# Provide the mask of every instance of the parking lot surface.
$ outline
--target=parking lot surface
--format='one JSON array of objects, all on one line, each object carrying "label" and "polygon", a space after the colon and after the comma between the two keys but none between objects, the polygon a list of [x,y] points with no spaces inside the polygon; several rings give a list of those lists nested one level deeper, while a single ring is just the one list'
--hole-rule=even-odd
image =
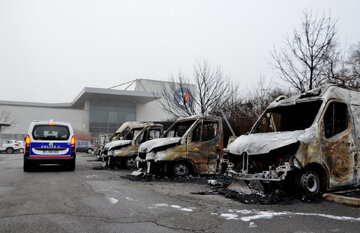
[{"label": "parking lot surface", "polygon": [[256,205],[245,204],[217,195],[195,195],[190,193],[209,191],[209,186],[203,182],[184,181],[180,182],[170,181],[132,181],[126,178],[131,172],[127,170],[94,170],[101,164],[90,155],[78,153],[76,169],[73,173],[57,166],[42,166],[31,172],[23,172],[23,156],[19,154],[0,154],[0,232],[177,232],[359,232],[360,218],[360,208],[324,201],[317,203],[304,203],[297,200],[288,204]]}]

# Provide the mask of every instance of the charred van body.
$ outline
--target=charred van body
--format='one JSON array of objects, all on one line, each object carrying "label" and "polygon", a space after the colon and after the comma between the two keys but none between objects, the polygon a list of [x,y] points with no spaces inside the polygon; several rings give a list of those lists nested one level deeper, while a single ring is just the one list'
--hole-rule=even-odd
[{"label": "charred van body", "polygon": [[282,181],[289,180],[308,195],[315,195],[324,190],[329,190],[341,187],[352,187],[360,184],[359,146],[360,140],[360,93],[333,85],[328,84],[302,94],[288,98],[280,97],[273,102],[255,124],[248,135],[241,136],[228,146],[226,150],[234,168],[228,172],[233,177],[244,180],[259,180],[263,182]]},{"label": "charred van body", "polygon": [[126,127],[122,131],[121,136],[117,138],[107,145],[107,159],[104,159],[110,167],[115,165],[119,166],[123,165],[127,168],[133,168],[136,166],[135,161],[138,151],[138,149],[141,143],[157,138],[161,136],[163,132],[163,126],[160,124],[146,123],[131,122],[124,123]]},{"label": "charred van body", "polygon": [[149,173],[171,173],[176,176],[185,176],[189,174],[213,174],[218,173],[221,168],[223,151],[223,140],[222,121],[220,117],[204,115],[198,115],[179,119],[163,134],[162,138],[148,141],[140,145],[138,152],[137,165],[139,168],[143,168]]}]

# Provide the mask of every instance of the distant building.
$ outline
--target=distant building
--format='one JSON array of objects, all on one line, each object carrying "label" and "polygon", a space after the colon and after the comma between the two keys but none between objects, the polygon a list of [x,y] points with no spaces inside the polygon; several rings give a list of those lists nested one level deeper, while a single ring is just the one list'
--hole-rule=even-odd
[{"label": "distant building", "polygon": [[28,128],[31,122],[35,120],[47,120],[52,119],[56,121],[65,121],[70,122],[75,130],[84,131],[90,131],[92,138],[96,138],[100,134],[111,134],[115,132],[121,124],[127,121],[154,121],[156,122],[169,120],[171,117],[167,112],[163,111],[157,100],[161,99],[160,92],[164,85],[169,85],[169,82],[143,79],[138,79],[125,84],[133,86],[133,90],[128,90],[128,87],[123,90],[112,88],[107,89],[86,87],[79,93],[71,103],[63,103],[59,104],[27,102],[5,101],[0,101],[0,108],[9,110],[16,119],[16,124],[10,127],[4,128],[0,135],[2,139],[12,139],[23,140],[27,133]]}]

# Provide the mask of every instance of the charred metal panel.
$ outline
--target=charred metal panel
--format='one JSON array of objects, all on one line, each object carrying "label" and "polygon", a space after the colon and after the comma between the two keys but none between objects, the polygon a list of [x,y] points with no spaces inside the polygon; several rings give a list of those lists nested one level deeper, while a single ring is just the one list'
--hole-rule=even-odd
[{"label": "charred metal panel", "polygon": [[137,151],[138,151],[139,144],[135,145],[131,145],[123,147],[119,149],[115,149],[114,152],[114,157],[133,157],[137,155]]},{"label": "charred metal panel", "polygon": [[[220,136],[218,136],[212,140],[206,142],[190,143],[189,143],[188,147],[188,151],[187,158],[190,159],[196,164],[198,172],[201,174],[215,174],[217,171],[218,162],[220,159],[221,154],[220,153],[221,147],[221,143]],[[219,148],[218,150],[217,152],[217,148]]]},{"label": "charred metal panel", "polygon": [[330,187],[349,185],[355,184],[356,178],[354,174],[355,163],[354,156],[350,151],[351,151],[350,145],[353,145],[352,139],[347,135],[341,139],[331,142],[325,142],[324,149],[325,147],[324,156],[324,161],[330,172]]},{"label": "charred metal panel", "polygon": [[305,130],[298,130],[300,131],[284,132],[261,133],[246,135],[241,136],[235,141],[229,145],[227,149],[233,154],[241,154],[245,152],[250,155],[257,154],[265,154],[275,149],[283,147],[297,142],[300,135],[304,134]]},{"label": "charred metal panel", "polygon": [[[329,172],[329,184],[330,188],[335,187],[353,185],[357,184],[356,169],[356,163],[357,149],[355,139],[355,131],[351,115],[347,113],[346,105],[344,103],[335,101],[330,101],[324,114],[324,117],[320,123],[321,134],[319,138],[322,138],[321,145],[324,165],[326,166]],[[345,107],[345,109],[340,108],[341,113],[339,114],[332,113],[331,107],[337,107]],[[333,126],[328,124],[327,114],[330,115],[329,119],[333,122]],[[338,122],[340,117],[341,122],[339,124]],[[346,125],[343,124],[344,121]]]}]

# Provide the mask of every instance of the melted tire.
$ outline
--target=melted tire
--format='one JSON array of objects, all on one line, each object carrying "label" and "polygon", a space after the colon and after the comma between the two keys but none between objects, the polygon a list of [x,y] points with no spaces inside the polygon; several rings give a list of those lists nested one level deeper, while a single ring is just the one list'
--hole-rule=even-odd
[{"label": "melted tire", "polygon": [[176,163],[173,167],[173,175],[176,177],[180,177],[187,176],[189,173],[189,167],[186,163],[182,162],[180,162]]},{"label": "melted tire", "polygon": [[136,162],[134,157],[129,157],[128,159],[127,157],[125,164],[126,164],[126,168],[129,169],[137,168],[136,167]]}]

